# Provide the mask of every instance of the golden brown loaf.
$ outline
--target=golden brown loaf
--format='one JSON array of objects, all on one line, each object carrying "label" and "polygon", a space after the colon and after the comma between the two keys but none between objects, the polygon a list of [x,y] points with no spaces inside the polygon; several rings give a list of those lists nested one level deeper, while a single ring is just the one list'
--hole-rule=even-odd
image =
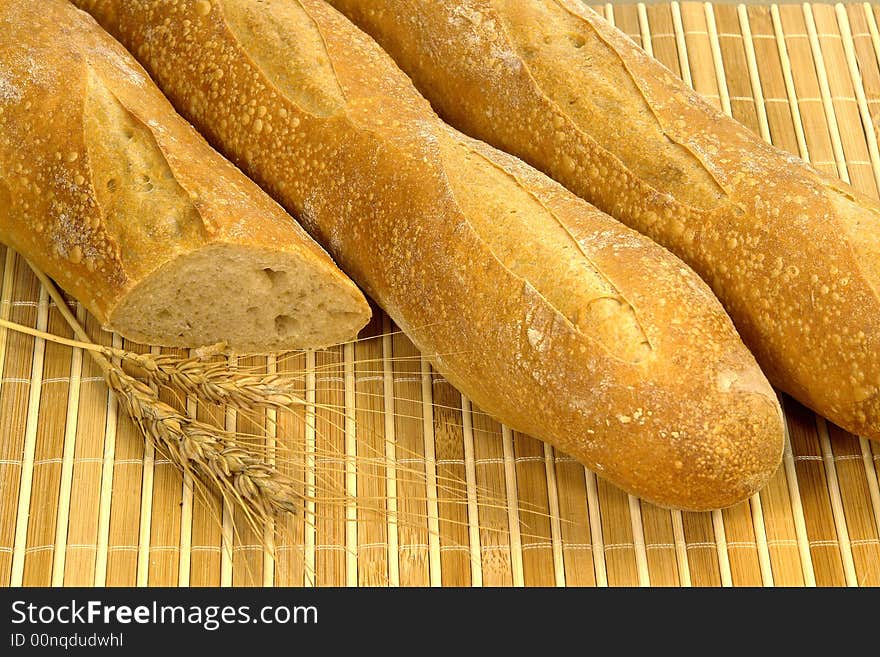
[{"label": "golden brown loaf", "polygon": [[330,0],[387,48],[443,117],[462,130],[525,159],[579,195],[677,253],[711,285],[771,381],[823,415],[855,433],[880,439],[880,205],[851,187],[770,146],[735,121],[718,112],[630,40],[577,0]]},{"label": "golden brown loaf", "polygon": [[208,137],[298,215],[364,288],[375,297],[444,375],[486,411],[517,429],[551,442],[628,490],[664,505],[701,509],[728,506],[755,492],[778,467],[783,442],[780,410],[773,392],[708,287],[673,255],[598,211],[520,161],[466,137],[442,123],[380,48],[327,4],[313,0],[124,1],[82,2],[140,58],[172,100]]},{"label": "golden brown loaf", "polygon": [[134,59],[87,15],[62,0],[5,0],[0,3],[0,238],[53,277],[107,326],[132,339],[148,343],[191,347],[221,342],[238,351],[260,351],[332,344],[353,337],[369,318],[369,305],[353,283],[284,211],[215,151],[176,113]]}]

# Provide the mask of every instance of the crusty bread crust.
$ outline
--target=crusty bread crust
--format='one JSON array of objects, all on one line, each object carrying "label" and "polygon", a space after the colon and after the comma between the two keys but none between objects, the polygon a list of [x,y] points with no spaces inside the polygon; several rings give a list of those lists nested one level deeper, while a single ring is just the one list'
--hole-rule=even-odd
[{"label": "crusty bread crust", "polygon": [[[709,289],[690,269],[662,248],[608,217],[517,159],[466,137],[442,123],[380,48],[327,4],[313,0],[216,0],[209,2],[83,2],[140,58],[172,100],[215,143],[295,213],[359,283],[376,298],[442,374],[486,411],[516,429],[549,441],[629,491],[664,505],[695,509],[718,508],[738,502],[759,489],[779,465],[783,442],[782,419],[775,395]],[[271,72],[291,59],[271,36],[275,32],[294,35],[299,43],[321,42],[303,64],[289,63],[288,76]],[[301,95],[331,70],[333,78],[316,96]],[[284,80],[299,76],[303,85],[286,93]]]},{"label": "crusty bread crust", "polygon": [[[104,324],[130,337],[158,344],[193,346],[226,339],[230,348],[250,351],[325,345],[352,337],[368,321],[370,310],[362,294],[322,250],[283,209],[215,151],[176,113],[137,62],[87,14],[60,0],[11,0],[0,5],[0,238],[52,276]],[[334,324],[321,334],[275,330],[270,315],[267,327],[253,326],[245,336],[221,325],[224,317],[230,324],[240,309],[257,302],[243,277],[226,298],[205,299],[198,307],[183,307],[183,298],[193,290],[182,290],[180,298],[168,294],[187,258],[208,247],[221,250],[238,263],[259,254],[265,267],[279,266],[302,278],[309,278],[328,306],[335,308]],[[182,322],[164,327],[158,314],[179,315]],[[213,313],[220,317],[220,326],[201,326],[200,319]],[[151,290],[157,298],[146,298],[143,290]]]},{"label": "crusty bread crust", "polygon": [[770,145],[713,107],[615,28],[577,0],[421,0],[329,0],[384,45],[444,118],[460,129],[524,159],[594,204],[670,249],[689,264],[712,286],[772,383],[851,432],[880,440],[880,203]]}]

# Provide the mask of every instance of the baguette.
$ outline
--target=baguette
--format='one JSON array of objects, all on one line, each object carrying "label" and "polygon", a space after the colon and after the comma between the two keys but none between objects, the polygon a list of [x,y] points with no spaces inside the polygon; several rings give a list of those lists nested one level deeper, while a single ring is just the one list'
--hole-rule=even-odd
[{"label": "baguette", "polygon": [[880,440],[880,203],[766,143],[712,106],[593,11],[575,0],[470,0],[464,1],[330,0],[386,48],[444,118],[463,131],[523,158],[590,202],[673,251],[699,273],[719,297],[771,382],[809,407],[852,432]]},{"label": "baguette", "polygon": [[373,41],[327,4],[314,0],[219,0],[192,2],[80,1],[137,55],[172,100],[206,135],[300,218],[364,289],[380,303],[444,376],[487,412],[515,429],[550,442],[628,491],[666,506],[703,509],[732,505],[757,491],[778,467],[783,443],[782,417],[775,395],[711,291],[692,271],[665,250],[603,214],[519,160],[465,136],[440,121],[404,75]]},{"label": "baguette", "polygon": [[217,153],[176,113],[134,59],[87,15],[63,1],[4,0],[0,5],[0,239],[35,263],[82,303],[105,326],[142,343],[194,347],[222,342],[235,351],[263,351],[324,346],[352,338],[369,319],[370,309],[360,291],[287,213]]}]

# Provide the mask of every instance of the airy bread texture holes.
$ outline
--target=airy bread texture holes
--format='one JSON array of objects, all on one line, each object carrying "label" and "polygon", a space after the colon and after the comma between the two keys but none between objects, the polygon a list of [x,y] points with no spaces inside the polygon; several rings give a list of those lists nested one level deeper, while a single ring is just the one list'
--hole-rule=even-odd
[{"label": "airy bread texture holes", "polygon": [[282,314],[275,317],[274,322],[276,334],[280,337],[283,337],[296,334],[301,331],[302,322],[298,319],[289,315]]},{"label": "airy bread texture holes", "polygon": [[283,270],[277,270],[267,267],[262,269],[263,274],[268,278],[270,285],[274,288],[280,287],[287,284],[288,272]]}]

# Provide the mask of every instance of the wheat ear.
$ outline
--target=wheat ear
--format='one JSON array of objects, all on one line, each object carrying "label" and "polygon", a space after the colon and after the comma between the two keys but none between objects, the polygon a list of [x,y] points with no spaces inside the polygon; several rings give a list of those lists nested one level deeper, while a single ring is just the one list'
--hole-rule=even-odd
[{"label": "wheat ear", "polygon": [[201,478],[213,482],[260,518],[272,511],[296,512],[301,507],[301,499],[294,491],[294,484],[268,464],[236,443],[236,434],[222,430],[181,413],[159,399],[157,393],[150,387],[119,369],[110,369],[107,375],[107,382],[128,413],[146,437],[180,467],[192,471]]},{"label": "wheat ear", "polygon": [[[137,361],[138,365],[152,367],[156,379],[191,384],[186,390],[214,400],[235,400],[241,403],[253,403],[261,392],[270,393],[261,399],[263,405],[280,404],[285,397],[259,377],[245,377],[246,385],[236,387],[230,383],[234,377],[223,376],[220,368],[208,368],[210,373],[199,378],[198,370],[191,365],[177,371],[170,360],[138,359],[128,352],[96,345],[73,314],[52,280],[28,260],[29,265],[76,336],[80,344],[98,365],[109,387],[147,440],[180,469],[216,486],[225,498],[231,498],[242,506],[250,522],[255,525],[264,521],[275,511],[295,512],[301,507],[302,498],[297,492],[295,482],[282,474],[277,469],[236,442],[236,434],[223,430],[180,412],[160,400],[156,391],[128,374],[111,358],[116,357]],[[56,337],[30,329],[24,332],[51,339]],[[16,328],[11,322],[2,322],[9,328]],[[58,342],[74,342],[58,338]]]},{"label": "wheat ear", "polygon": [[176,357],[151,354],[138,354],[131,352],[123,352],[118,356],[143,370],[147,378],[156,384],[175,388],[204,400],[219,404],[229,404],[242,408],[264,407],[285,408],[306,403],[302,397],[294,393],[288,380],[278,375],[247,374],[232,370],[224,363],[207,363],[200,357],[180,359]]}]

